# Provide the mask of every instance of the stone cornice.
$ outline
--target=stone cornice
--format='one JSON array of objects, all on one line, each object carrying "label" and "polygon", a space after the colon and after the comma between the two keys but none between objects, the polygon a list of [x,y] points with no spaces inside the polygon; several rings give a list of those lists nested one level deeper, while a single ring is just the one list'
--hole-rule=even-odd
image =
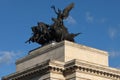
[{"label": "stone cornice", "polygon": [[[49,60],[45,61],[41,63],[31,67],[23,70],[21,71],[16,72],[7,76],[2,78],[2,80],[22,80],[20,79],[25,80],[30,78],[28,77],[37,76],[39,73],[39,75],[43,75],[51,72],[52,71],[59,73],[62,73],[64,69],[62,68],[61,63],[62,62],[56,62],[55,64],[55,61],[51,62],[52,61]],[[56,66],[53,65],[57,64],[56,65]],[[60,66],[57,66],[58,65]]]},{"label": "stone cornice", "polygon": [[[116,80],[120,80],[120,70],[112,68],[105,66],[95,64],[91,63],[89,63],[79,60],[74,59],[74,60],[69,61],[66,63],[65,63],[58,61],[54,61],[48,60],[36,65],[21,71],[17,72],[14,73],[3,78],[2,80],[27,80],[26,78],[28,78],[39,74],[39,75],[43,76],[42,75],[53,72],[60,74],[64,74],[62,75],[66,76],[73,73],[78,72],[92,75],[104,77],[110,79]],[[23,78],[25,79],[22,79]]]},{"label": "stone cornice", "polygon": [[73,60],[71,61],[66,64],[65,65],[64,75],[67,75],[69,72],[69,74],[73,72],[77,72],[76,71],[90,74],[104,77],[114,79],[120,79],[120,70],[112,68],[105,66],[97,65],[89,63],[85,63],[78,60]]}]

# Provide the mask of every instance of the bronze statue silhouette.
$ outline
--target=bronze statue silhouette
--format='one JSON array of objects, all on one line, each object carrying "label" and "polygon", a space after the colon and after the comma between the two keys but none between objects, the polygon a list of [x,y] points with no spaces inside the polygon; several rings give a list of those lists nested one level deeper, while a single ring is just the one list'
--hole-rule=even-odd
[{"label": "bronze statue silhouette", "polygon": [[63,8],[63,11],[58,8],[58,9],[57,11],[54,5],[50,7],[52,8],[53,8],[53,9],[57,15],[57,19],[62,19],[62,20],[67,18],[69,15],[70,10],[74,7],[74,3],[69,4],[64,10]]},{"label": "bronze statue silhouette", "polygon": [[69,15],[69,13],[74,6],[74,3],[72,3],[70,4],[65,8],[62,10],[59,9],[59,7],[57,11],[55,7],[56,6],[51,6],[51,7],[57,15],[57,18],[52,18],[53,24],[49,25],[42,22],[38,22],[37,26],[34,26],[31,28],[33,33],[31,37],[30,36],[29,40],[26,41],[26,43],[29,42],[29,43],[31,42],[35,42],[42,45],[42,46],[46,44],[48,44],[54,41],[57,42],[63,41],[64,40],[68,40],[74,42],[74,37],[75,37],[81,33],[75,33],[77,34],[71,33],[70,34],[68,30],[64,25],[63,20],[67,18]]},{"label": "bronze statue silhouette", "polygon": [[30,39],[26,41],[26,43],[29,42],[29,43],[32,42],[36,42],[42,45],[49,43],[50,38],[51,40],[50,36],[51,36],[48,29],[49,26],[46,24],[42,22],[38,22],[38,25],[36,26],[34,26],[31,28],[33,33],[32,37],[28,38]]},{"label": "bronze statue silhouette", "polygon": [[57,15],[57,18],[52,18],[52,21],[54,21],[54,25],[53,23],[52,28],[56,35],[53,37],[57,38],[55,40],[58,42],[63,40],[67,38],[63,38],[66,36],[64,35],[69,33],[66,27],[64,26],[63,19],[66,19],[69,15],[70,10],[74,7],[74,3],[72,3],[69,5],[64,9],[63,10],[63,11],[58,8],[58,9],[57,11],[54,5],[52,6],[51,7]]}]

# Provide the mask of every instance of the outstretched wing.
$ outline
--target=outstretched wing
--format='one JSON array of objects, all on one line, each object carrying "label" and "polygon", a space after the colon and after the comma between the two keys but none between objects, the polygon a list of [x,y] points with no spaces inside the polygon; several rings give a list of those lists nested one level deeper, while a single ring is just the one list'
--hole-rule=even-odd
[{"label": "outstretched wing", "polygon": [[63,14],[65,20],[69,15],[70,10],[74,7],[74,3],[72,3],[68,5],[63,11]]}]

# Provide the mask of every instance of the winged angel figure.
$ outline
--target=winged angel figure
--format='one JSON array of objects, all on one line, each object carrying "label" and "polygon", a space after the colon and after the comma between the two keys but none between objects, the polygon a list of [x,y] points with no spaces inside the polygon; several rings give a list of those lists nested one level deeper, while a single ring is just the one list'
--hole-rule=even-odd
[{"label": "winged angel figure", "polygon": [[67,18],[69,15],[70,10],[74,7],[74,3],[72,3],[68,5],[63,11],[58,8],[58,9],[57,11],[54,5],[50,7],[52,8],[53,8],[53,9],[57,15],[57,19],[62,19],[62,20]]},{"label": "winged angel figure", "polygon": [[[74,6],[74,3],[72,3],[67,6],[67,7],[62,10],[58,9],[60,8],[56,9],[54,5],[52,6],[51,7],[57,15],[57,18],[53,18],[51,19],[55,22],[54,23],[52,26],[53,31],[54,30],[56,35],[53,37],[55,37],[57,42],[64,40],[67,40],[75,42],[74,41],[74,37],[80,34],[81,33],[73,34],[74,33],[70,34],[67,29],[64,25],[63,20],[67,18],[69,15],[69,13]],[[53,33],[53,35],[54,35],[54,34]]]}]

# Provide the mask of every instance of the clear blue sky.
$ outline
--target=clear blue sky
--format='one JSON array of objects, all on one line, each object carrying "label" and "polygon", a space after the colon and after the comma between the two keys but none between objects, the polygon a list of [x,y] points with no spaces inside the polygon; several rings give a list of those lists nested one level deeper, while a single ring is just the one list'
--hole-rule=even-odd
[{"label": "clear blue sky", "polygon": [[44,22],[48,24],[52,24],[51,17],[56,17],[55,13],[53,11],[50,7],[51,5],[55,5],[57,7],[62,9],[70,3],[73,2],[75,3],[75,6],[70,13],[69,19],[65,20],[65,25],[68,29],[69,31],[75,33],[80,32],[84,33],[75,38],[75,39],[77,43],[95,48],[109,52],[109,64],[111,67],[120,68],[120,0],[0,0],[0,77],[11,73],[15,72],[15,63],[16,59],[18,59],[28,54],[28,50],[29,51],[39,46],[38,44],[27,44],[23,43],[31,36],[31,27],[38,24],[36,23],[39,22]]}]

